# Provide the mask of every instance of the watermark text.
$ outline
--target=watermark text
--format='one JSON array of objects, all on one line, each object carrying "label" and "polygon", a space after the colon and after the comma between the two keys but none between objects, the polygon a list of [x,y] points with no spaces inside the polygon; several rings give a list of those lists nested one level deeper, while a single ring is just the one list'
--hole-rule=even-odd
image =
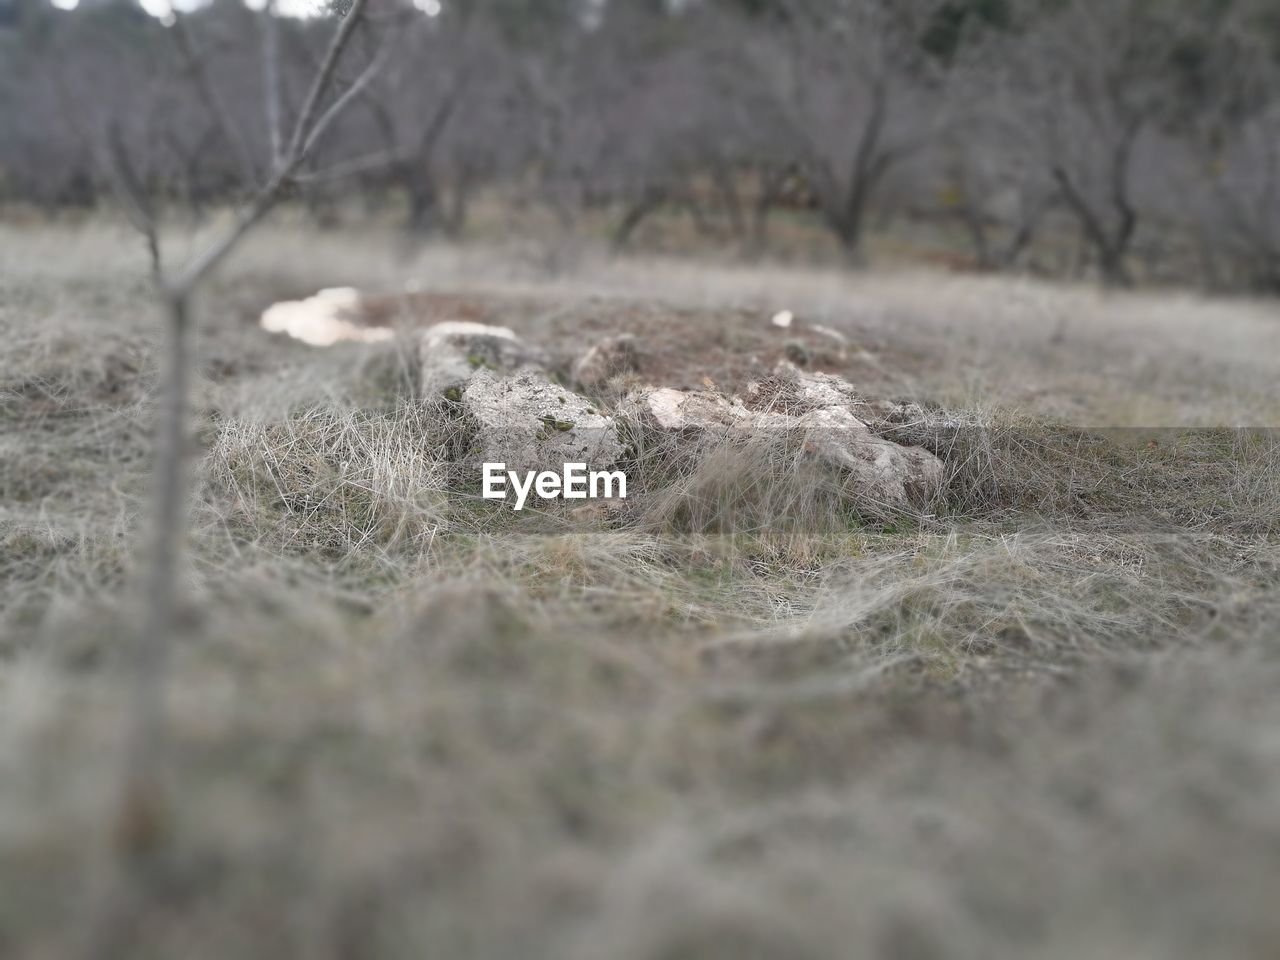
[{"label": "watermark text", "polygon": [[515,493],[514,511],[522,511],[531,493],[543,500],[564,499],[625,499],[627,495],[627,478],[623,471],[588,471],[586,463],[565,463],[561,472],[549,471],[527,471],[522,476],[519,472],[506,469],[506,463],[483,463],[483,499],[506,500],[510,491]]}]

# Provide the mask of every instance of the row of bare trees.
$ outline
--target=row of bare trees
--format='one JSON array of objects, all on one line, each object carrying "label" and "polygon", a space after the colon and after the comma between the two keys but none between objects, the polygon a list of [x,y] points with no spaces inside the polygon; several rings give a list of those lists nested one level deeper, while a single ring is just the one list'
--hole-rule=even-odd
[{"label": "row of bare trees", "polygon": [[[476,196],[548,208],[568,223],[591,209],[607,212],[616,244],[628,243],[656,211],[678,212],[713,239],[755,250],[766,243],[775,211],[793,206],[827,230],[851,261],[863,259],[868,227],[896,216],[934,221],[967,243],[975,267],[1082,269],[1116,284],[1197,268],[1210,285],[1280,287],[1280,18],[1268,0],[416,0],[372,0],[352,43],[352,65],[334,83],[352,101],[340,120],[326,127],[290,190],[318,208],[355,195],[371,208],[395,209],[413,232],[462,232]],[[71,13],[42,0],[10,0],[0,33],[0,196],[53,208],[93,204],[127,190],[153,207],[199,211],[243,198],[279,150],[275,119],[301,97],[324,49],[327,17],[294,18],[224,0],[162,22],[124,0],[85,0]]]}]

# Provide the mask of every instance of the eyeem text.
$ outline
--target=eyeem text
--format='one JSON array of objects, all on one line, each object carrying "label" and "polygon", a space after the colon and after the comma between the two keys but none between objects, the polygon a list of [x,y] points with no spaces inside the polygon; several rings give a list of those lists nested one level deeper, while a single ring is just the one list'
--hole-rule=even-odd
[{"label": "eyeem text", "polygon": [[483,499],[506,500],[509,491],[515,491],[514,510],[519,511],[523,509],[531,492],[541,499],[626,499],[626,474],[621,471],[588,471],[586,463],[565,463],[561,473],[553,471],[528,471],[522,476],[516,471],[507,471],[505,463],[483,463]]}]

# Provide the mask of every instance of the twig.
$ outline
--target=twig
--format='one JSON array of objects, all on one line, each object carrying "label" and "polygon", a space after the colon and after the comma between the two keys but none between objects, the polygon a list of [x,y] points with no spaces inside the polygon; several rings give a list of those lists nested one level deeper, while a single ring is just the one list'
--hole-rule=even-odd
[{"label": "twig", "polygon": [[352,36],[368,0],[353,0],[351,8],[340,24],[330,44],[320,68],[304,100],[281,170],[296,166],[304,157],[303,146],[313,127],[313,122],[319,108],[320,101],[330,82],[342,53]]},{"label": "twig", "polygon": [[294,174],[293,181],[299,184],[322,183],[389,166],[400,163],[413,157],[413,150],[383,150],[361,155],[335,164],[330,167],[302,174]]},{"label": "twig", "polygon": [[315,123],[301,149],[301,158],[304,159],[310,155],[316,144],[333,122],[346,108],[371,82],[375,78],[387,61],[390,48],[389,43],[379,52],[353,84],[337,98]]},{"label": "twig", "polygon": [[153,207],[130,162],[121,139],[118,125],[112,121],[107,127],[102,143],[103,165],[111,181],[114,190],[124,206],[126,216],[134,227],[143,237],[147,247],[153,278],[158,279],[162,276],[162,265],[157,226]]},{"label": "twig", "polygon": [[351,9],[341,22],[326,52],[325,57],[309,89],[285,154],[275,166],[271,178],[237,216],[231,228],[188,263],[175,278],[165,284],[168,293],[172,298],[185,296],[238,245],[241,240],[272,208],[306,156],[306,147],[315,123],[320,102],[331,81],[342,54],[352,36],[368,0],[354,0]]}]

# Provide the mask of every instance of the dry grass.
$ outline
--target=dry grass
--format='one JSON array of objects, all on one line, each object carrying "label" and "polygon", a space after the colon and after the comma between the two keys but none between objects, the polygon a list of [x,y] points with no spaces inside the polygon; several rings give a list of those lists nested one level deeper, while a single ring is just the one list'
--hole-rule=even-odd
[{"label": "dry grass", "polygon": [[[189,594],[170,690],[172,800],[131,956],[500,957],[1266,957],[1280,946],[1280,777],[1277,634],[1280,611],[1280,447],[1273,432],[1186,427],[1276,424],[1277,325],[1262,304],[1126,297],[978,278],[852,277],[800,271],[586,260],[552,278],[488,250],[432,250],[402,258],[377,236],[353,246],[277,228],[235,266],[203,304],[198,471]],[[0,231],[0,511],[0,953],[33,959],[66,955],[101,863],[103,822],[128,693],[122,657],[133,637],[133,546],[145,502],[153,324],[142,298],[142,257],[107,227]],[[632,467],[637,495],[608,517],[549,506],[517,515],[477,498],[474,482],[446,462],[449,425],[411,398],[412,375],[401,343],[317,352],[269,338],[247,322],[270,299],[342,282],[381,288],[406,324],[421,299],[396,300],[414,283],[565,352],[573,331],[633,328],[649,341],[647,376],[728,384],[770,366],[786,345],[765,320],[780,305],[846,332],[858,349],[817,361],[879,391],[940,401],[972,425],[941,446],[951,475],[946,497],[913,516],[871,517],[850,508],[838,478],[796,458],[788,438],[646,451]]]}]

